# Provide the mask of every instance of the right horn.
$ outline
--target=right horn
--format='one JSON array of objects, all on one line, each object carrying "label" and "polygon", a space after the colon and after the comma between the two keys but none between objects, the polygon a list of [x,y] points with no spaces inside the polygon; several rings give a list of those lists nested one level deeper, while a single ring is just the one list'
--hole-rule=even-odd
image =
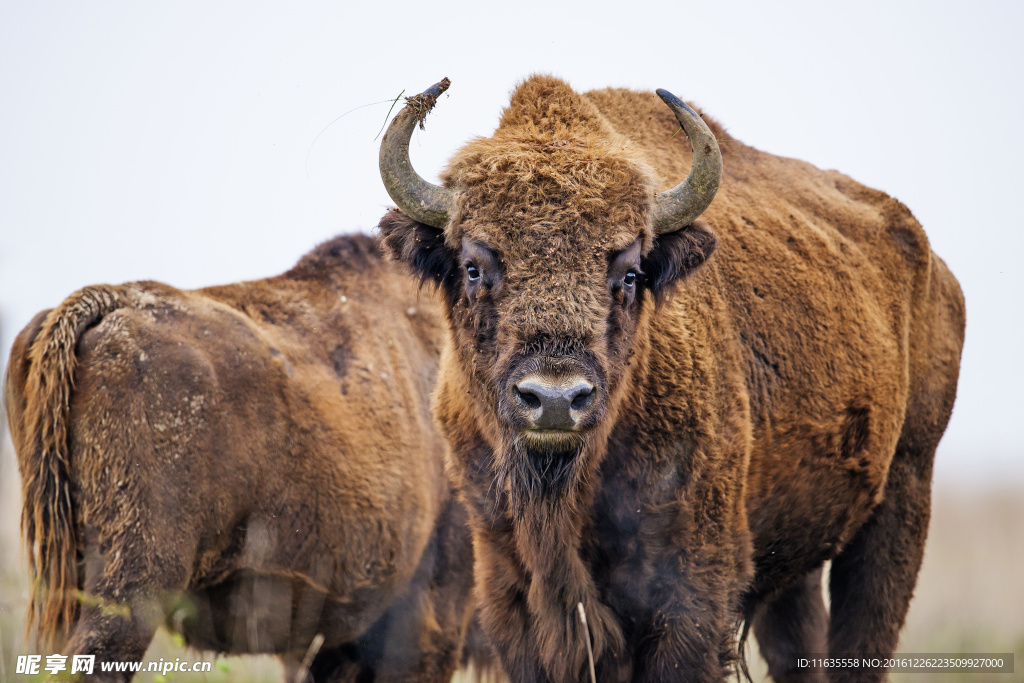
[{"label": "right horn", "polygon": [[426,181],[413,169],[409,155],[409,144],[412,133],[418,122],[422,126],[422,121],[433,107],[439,95],[446,91],[450,84],[449,78],[445,78],[420,94],[406,99],[407,104],[394,118],[383,138],[379,153],[379,166],[382,180],[389,195],[404,213],[415,220],[436,228],[444,229],[448,221],[453,200],[451,190]]},{"label": "right horn", "polygon": [[712,132],[698,114],[683,101],[665,89],[657,89],[657,94],[672,110],[690,140],[693,160],[689,174],[683,182],[670,190],[656,195],[654,201],[653,228],[656,235],[672,232],[684,228],[704,212],[713,200],[720,184],[722,173],[722,158],[718,144]]}]

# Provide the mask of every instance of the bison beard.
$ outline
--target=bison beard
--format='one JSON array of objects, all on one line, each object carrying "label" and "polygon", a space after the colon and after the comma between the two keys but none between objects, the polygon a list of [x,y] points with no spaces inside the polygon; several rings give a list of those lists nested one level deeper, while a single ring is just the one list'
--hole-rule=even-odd
[{"label": "bison beard", "polygon": [[[553,454],[533,453],[527,448],[513,456],[523,457],[522,464],[507,476],[510,508],[513,512],[514,536],[517,554],[522,560],[529,574],[526,602],[533,625],[534,648],[541,658],[543,669],[552,680],[585,680],[588,663],[586,639],[589,635],[582,627],[575,606],[581,603],[586,611],[594,656],[598,659],[607,651],[617,652],[624,646],[625,640],[616,618],[601,601],[591,575],[591,569],[581,558],[581,541],[586,535],[589,509],[593,496],[592,486],[586,478],[585,458],[596,456],[596,448],[590,443],[577,451]],[[504,616],[489,614],[492,619]]]},{"label": "bison beard", "polygon": [[541,498],[562,498],[573,483],[582,476],[581,455],[582,450],[571,443],[530,446],[517,439],[509,446],[510,455],[502,458],[500,468],[496,474],[499,480],[505,482],[511,499],[512,510],[519,510]]}]

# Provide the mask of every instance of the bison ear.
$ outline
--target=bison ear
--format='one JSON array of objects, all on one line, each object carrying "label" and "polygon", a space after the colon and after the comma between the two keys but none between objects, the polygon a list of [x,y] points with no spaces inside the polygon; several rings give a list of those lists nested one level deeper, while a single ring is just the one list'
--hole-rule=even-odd
[{"label": "bison ear", "polygon": [[642,259],[641,267],[645,275],[647,286],[654,294],[660,300],[669,290],[671,286],[697,269],[710,257],[717,247],[717,238],[711,229],[699,223],[695,223],[676,231],[658,236],[650,253]]},{"label": "bison ear", "polygon": [[429,281],[447,290],[453,290],[458,272],[458,256],[446,245],[444,231],[414,220],[397,209],[391,209],[380,221],[379,226],[384,252],[392,258],[406,263],[420,279],[421,283]]}]

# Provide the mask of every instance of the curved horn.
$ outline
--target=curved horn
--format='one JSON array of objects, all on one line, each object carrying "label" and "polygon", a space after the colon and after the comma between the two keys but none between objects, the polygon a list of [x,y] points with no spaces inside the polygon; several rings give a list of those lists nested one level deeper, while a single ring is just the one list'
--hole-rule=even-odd
[{"label": "curved horn", "polygon": [[451,81],[445,78],[418,95],[406,98],[407,105],[395,116],[382,140],[379,156],[379,169],[387,192],[399,208],[408,216],[420,222],[436,228],[444,228],[448,221],[453,194],[446,188],[430,183],[418,175],[412,166],[409,155],[409,144],[412,132],[418,122],[422,128],[423,120],[433,107],[439,95],[446,91]]},{"label": "curved horn", "polygon": [[714,135],[698,114],[684,102],[666,90],[658,88],[657,93],[672,110],[683,129],[689,137],[693,156],[692,166],[686,179],[673,189],[657,194],[654,201],[653,229],[656,235],[675,231],[687,226],[705,211],[714,198],[719,186],[722,174],[722,161],[720,149]]}]

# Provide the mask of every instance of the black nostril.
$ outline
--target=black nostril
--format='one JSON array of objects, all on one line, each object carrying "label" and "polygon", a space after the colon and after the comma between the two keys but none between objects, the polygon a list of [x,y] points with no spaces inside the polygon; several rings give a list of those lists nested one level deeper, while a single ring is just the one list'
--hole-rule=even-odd
[{"label": "black nostril", "polygon": [[542,399],[527,388],[523,389],[516,385],[514,388],[516,395],[525,405],[531,409],[536,409],[542,406]]},{"label": "black nostril", "polygon": [[571,399],[571,408],[574,410],[581,410],[587,407],[593,400],[595,394],[593,386],[586,386],[578,389],[578,393]]}]

